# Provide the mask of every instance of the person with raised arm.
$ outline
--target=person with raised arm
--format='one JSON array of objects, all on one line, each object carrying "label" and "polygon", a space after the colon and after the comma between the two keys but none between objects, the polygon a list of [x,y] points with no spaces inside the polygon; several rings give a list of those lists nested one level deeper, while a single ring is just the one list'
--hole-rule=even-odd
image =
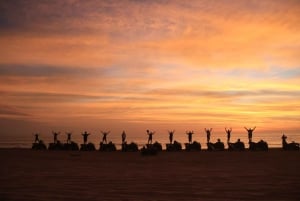
[{"label": "person with raised arm", "polygon": [[225,130],[227,134],[227,142],[230,142],[231,132],[232,132],[232,128],[229,129],[225,128]]},{"label": "person with raised arm", "polygon": [[84,133],[82,133],[84,144],[87,144],[87,140],[89,135],[91,134],[89,132],[88,134],[86,130]]},{"label": "person with raised arm", "polygon": [[193,131],[186,131],[186,133],[188,136],[188,140],[189,144],[192,144],[192,139]]},{"label": "person with raised arm", "polygon": [[249,129],[245,127],[244,127],[247,131],[248,132],[248,136],[249,142],[252,142],[252,138],[253,132],[256,128],[256,126],[253,128],[249,128]]},{"label": "person with raised arm", "polygon": [[148,139],[148,144],[152,144],[153,134],[154,136],[155,132],[147,130],[146,133],[147,131]]},{"label": "person with raised arm", "polygon": [[169,140],[171,145],[173,142],[173,135],[175,131],[175,130],[171,131],[168,131],[169,135]]},{"label": "person with raised arm", "polygon": [[110,132],[111,131],[105,132],[101,131],[102,135],[103,133],[102,143],[106,142],[104,143],[107,144],[107,136]]},{"label": "person with raised arm", "polygon": [[206,129],[204,129],[207,135],[207,143],[211,142],[210,141],[211,134],[212,128],[208,129],[204,128]]}]

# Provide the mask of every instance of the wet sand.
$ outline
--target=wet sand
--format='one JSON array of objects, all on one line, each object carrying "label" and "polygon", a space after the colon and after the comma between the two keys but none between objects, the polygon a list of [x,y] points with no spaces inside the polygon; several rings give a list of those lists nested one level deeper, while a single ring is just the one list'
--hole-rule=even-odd
[{"label": "wet sand", "polygon": [[93,201],[98,200],[283,200],[300,200],[300,151],[288,152],[274,149],[267,152],[209,152],[205,151],[195,152],[160,153],[156,156],[142,156],[138,153],[126,153],[118,152],[108,153],[94,152],[40,151],[9,149],[1,149],[0,154],[1,165],[0,170],[1,175],[0,182],[0,200],[4,201],[17,200],[47,201],[54,200],[67,200],[78,201],[89,200]]}]

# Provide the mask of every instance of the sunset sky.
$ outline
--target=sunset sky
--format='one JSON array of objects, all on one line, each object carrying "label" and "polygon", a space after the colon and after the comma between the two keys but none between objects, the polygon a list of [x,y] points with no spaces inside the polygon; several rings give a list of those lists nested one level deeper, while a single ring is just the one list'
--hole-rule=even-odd
[{"label": "sunset sky", "polygon": [[175,1],[141,1],[137,0],[121,1],[78,1],[74,0],[56,1],[22,1],[0,0],[0,115],[1,135],[30,135],[34,132],[45,132],[53,130],[80,132],[86,130],[98,133],[102,130],[110,130],[115,133],[125,130],[131,133],[141,133],[145,136],[145,128],[163,132],[167,129],[175,129],[179,132],[190,130],[202,132],[204,127],[213,127],[216,131],[224,132],[224,127],[231,127],[241,132],[244,126],[250,127],[257,126],[257,132],[280,135],[281,132],[300,134],[300,1],[296,0],[266,0]]}]

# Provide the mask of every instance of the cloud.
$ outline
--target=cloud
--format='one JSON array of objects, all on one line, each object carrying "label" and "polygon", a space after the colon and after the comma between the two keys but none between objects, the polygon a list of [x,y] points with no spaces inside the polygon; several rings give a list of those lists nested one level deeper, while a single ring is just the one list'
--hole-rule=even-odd
[{"label": "cloud", "polygon": [[[39,31],[45,34],[45,33],[49,32],[50,33],[54,31],[59,32],[67,32],[74,31],[75,26],[74,26],[77,21],[79,23],[81,18],[86,19],[89,15],[89,10],[85,10],[85,5],[88,5],[88,3],[81,4],[77,1],[67,1],[63,2],[59,1],[47,2],[43,2],[32,0],[27,2],[17,1],[2,1],[1,6],[1,22],[0,26],[3,31],[22,31],[24,32]],[[77,30],[84,29],[84,23],[81,24],[81,26],[77,26]],[[91,10],[94,7],[90,7]]]},{"label": "cloud", "polygon": [[[50,3],[37,1],[22,2],[18,1],[13,3],[6,1],[1,5],[2,41],[3,48],[1,61],[10,63],[17,58],[21,63],[26,62],[51,65],[86,66],[109,65],[130,60],[133,56],[138,61],[150,62],[154,60],[179,62],[183,61],[187,64],[191,64],[198,68],[260,68],[278,64],[290,67],[298,67],[299,31],[296,27],[299,23],[300,5],[293,1],[282,2],[276,1],[232,1],[228,2],[218,1],[183,2],[179,1],[147,1],[140,3],[133,1],[63,1],[54,1]],[[294,48],[285,48],[292,45]]]},{"label": "cloud", "polygon": [[17,110],[19,109],[14,108],[10,107],[12,106],[4,105],[0,105],[0,116],[3,117],[26,117],[30,115],[19,111]]},{"label": "cloud", "polygon": [[29,118],[61,123],[71,121],[83,123],[116,120],[115,122],[136,122],[175,123],[186,122],[216,124],[246,122],[265,124],[270,127],[272,118],[282,118],[295,125],[295,118],[299,111],[299,67],[300,37],[299,22],[300,4],[296,1],[156,1],[68,1],[2,1],[0,5],[0,78],[1,104],[9,106],[11,110],[1,110],[6,115],[28,114]]},{"label": "cloud", "polygon": [[295,90],[291,91],[273,90],[264,89],[258,90],[224,90],[214,91],[191,89],[193,90],[187,89],[158,89],[150,91],[150,94],[155,94],[161,96],[165,95],[168,96],[185,96],[183,97],[190,96],[206,97],[213,98],[235,98],[247,96],[251,97],[254,96],[281,96],[279,97],[286,96],[296,97],[300,96],[300,90],[295,91]]},{"label": "cloud", "polygon": [[292,68],[288,69],[276,67],[271,67],[270,69],[270,73],[273,77],[285,79],[295,79],[293,78],[299,79],[300,77],[300,70],[299,66],[298,68]]},{"label": "cloud", "polygon": [[57,77],[64,76],[87,76],[87,75],[92,76],[97,71],[94,69],[90,69],[84,68],[86,69],[74,68],[68,68],[64,66],[54,66],[40,65],[8,64],[0,64],[0,75],[3,76],[12,76],[33,77],[48,77],[59,76]]},{"label": "cloud", "polygon": [[90,95],[71,93],[60,93],[40,92],[8,92],[2,91],[3,96],[17,98],[15,99],[19,99],[24,102],[31,101],[34,103],[42,102],[40,103],[44,104],[53,102],[57,103],[62,102],[70,103],[83,102],[94,102],[105,101],[114,100],[116,97],[108,95],[106,96],[102,94],[97,96],[98,95]]}]

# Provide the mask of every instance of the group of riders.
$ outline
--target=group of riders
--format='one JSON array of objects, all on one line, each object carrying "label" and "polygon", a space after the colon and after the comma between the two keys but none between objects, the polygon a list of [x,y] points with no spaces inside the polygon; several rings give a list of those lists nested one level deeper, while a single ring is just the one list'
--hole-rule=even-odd
[{"label": "group of riders", "polygon": [[[59,143],[58,139],[58,135],[61,134],[58,132],[53,132],[53,140],[54,144],[55,144]],[[87,144],[88,136],[91,134],[86,131],[83,134],[82,132],[83,140],[84,144]],[[107,135],[111,132],[109,131],[110,132],[105,132],[101,131],[102,135],[103,133],[102,143],[107,143]],[[73,133],[69,132],[67,134],[66,132],[67,138],[67,144],[70,144],[72,142],[71,139],[72,134]],[[38,143],[40,142],[39,135],[37,132],[36,134],[33,135],[35,135],[35,139],[34,143]],[[122,141],[124,144],[124,142],[126,138],[126,134],[123,130],[122,137]]]},{"label": "group of riders", "polygon": [[[252,142],[252,137],[253,133],[256,128],[257,127],[251,128],[249,128],[243,127],[247,130],[248,134],[249,143]],[[152,144],[153,136],[155,133],[154,131],[146,130],[148,137],[148,144]],[[102,135],[102,143],[107,144],[107,136],[109,135],[110,131],[106,132],[107,131],[101,131]],[[205,130],[207,139],[207,143],[210,143],[212,128],[207,129],[206,127]],[[87,145],[88,136],[91,134],[86,131],[82,133],[83,139],[83,143]],[[232,128],[229,129],[225,128],[225,131],[227,135],[227,142],[230,142]],[[192,131],[187,131],[186,133],[188,137],[188,143],[191,144],[192,142],[192,135],[195,133]],[[54,142],[55,144],[59,142],[58,139],[59,132],[53,132],[53,136]],[[168,131],[169,133],[169,139],[171,145],[173,142],[174,130],[172,131]],[[126,144],[126,134],[124,130],[121,135],[122,140],[122,144]],[[66,132],[67,138],[67,144],[71,143],[71,139],[72,133],[70,132]],[[36,143],[40,142],[39,135],[40,134],[35,134],[35,143]],[[218,141],[220,141],[219,138]],[[238,141],[240,141],[239,138]]]}]

